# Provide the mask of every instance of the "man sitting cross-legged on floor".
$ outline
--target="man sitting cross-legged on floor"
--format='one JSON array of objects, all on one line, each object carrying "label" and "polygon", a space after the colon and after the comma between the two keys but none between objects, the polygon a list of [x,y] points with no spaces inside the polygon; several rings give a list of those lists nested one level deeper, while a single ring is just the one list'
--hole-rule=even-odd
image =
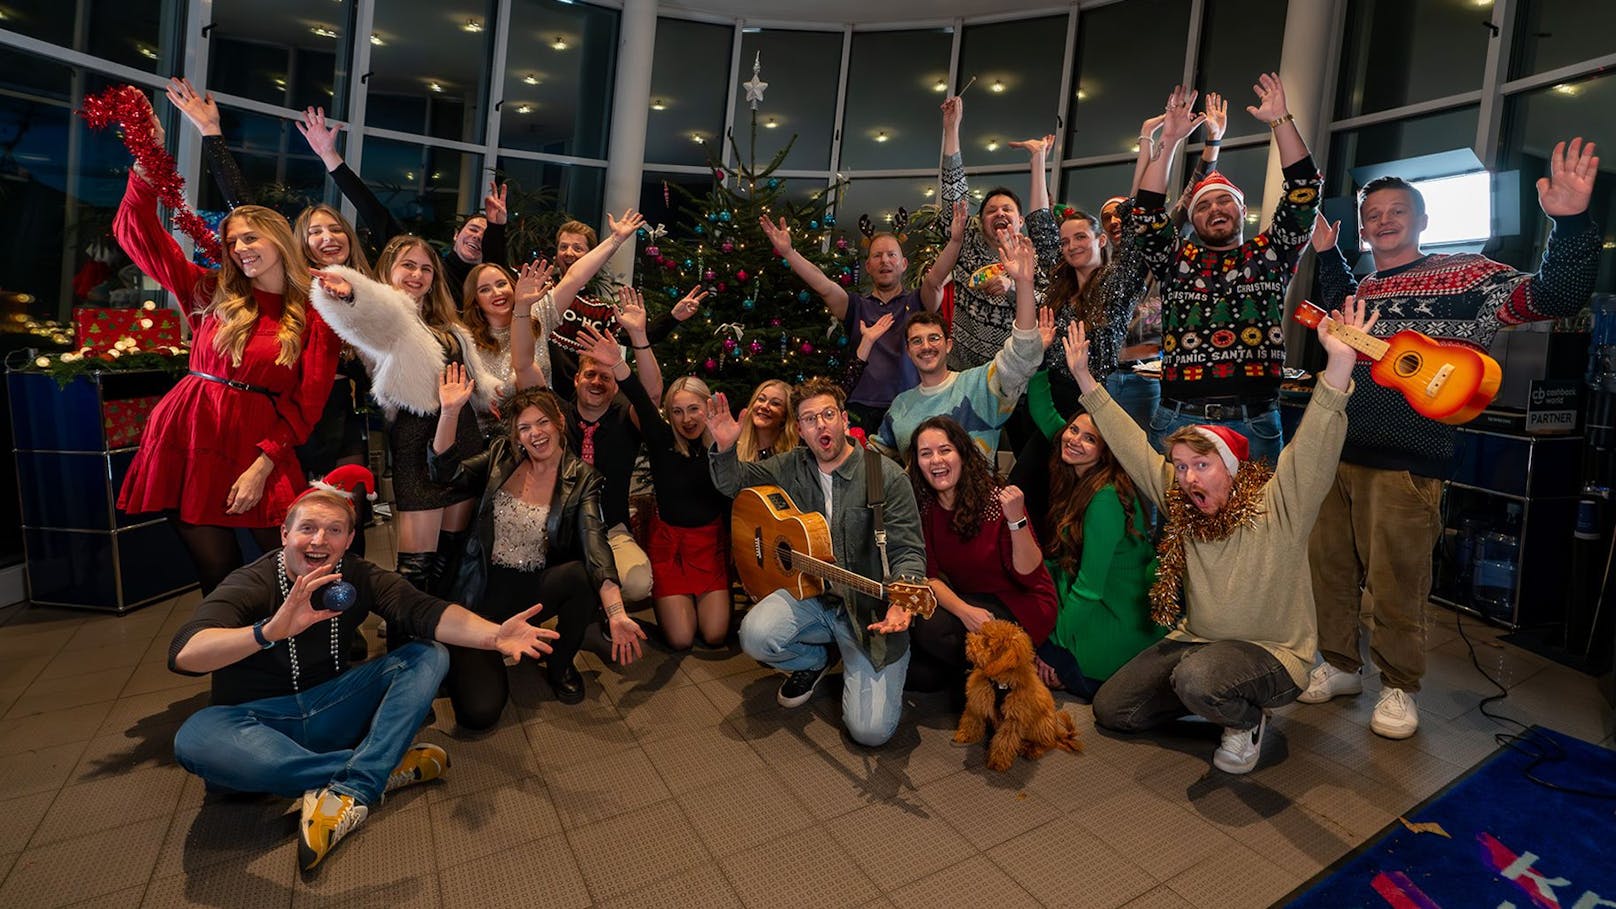
[{"label": "man sitting cross-legged on floor", "polygon": [[1309,535],[1334,476],[1346,429],[1345,410],[1356,353],[1328,332],[1335,319],[1367,331],[1362,308],[1348,298],[1346,312],[1322,323],[1318,334],[1329,358],[1298,430],[1271,472],[1265,461],[1251,459],[1248,440],[1227,426],[1187,426],[1167,436],[1168,459],[1151,447],[1144,431],[1109,396],[1087,369],[1088,343],[1081,322],[1069,328],[1066,357],[1084,406],[1126,472],[1165,517],[1156,582],[1150,592],[1153,620],[1174,630],[1118,669],[1099,689],[1092,702],[1097,725],[1132,733],[1193,713],[1223,727],[1222,742],[1213,756],[1214,767],[1229,773],[1247,773],[1258,764],[1269,709],[1294,701],[1306,685],[1317,636],[1307,556]]},{"label": "man sitting cross-legged on floor", "polygon": [[[232,573],[200,603],[195,618],[177,633],[168,653],[170,670],[191,676],[212,673],[212,705],[191,716],[178,731],[174,745],[177,761],[216,790],[301,797],[299,865],[309,871],[394,788],[439,777],[450,761],[442,748],[430,744],[410,745],[448,668],[448,656],[441,642],[497,651],[513,659],[547,654],[557,633],[527,623],[543,607],[536,605],[499,625],[417,590],[399,575],[345,554],[354,534],[353,505],[336,493],[314,488],[291,504],[281,532],[283,547]],[[349,668],[344,644],[372,610],[416,639],[381,658]]]}]

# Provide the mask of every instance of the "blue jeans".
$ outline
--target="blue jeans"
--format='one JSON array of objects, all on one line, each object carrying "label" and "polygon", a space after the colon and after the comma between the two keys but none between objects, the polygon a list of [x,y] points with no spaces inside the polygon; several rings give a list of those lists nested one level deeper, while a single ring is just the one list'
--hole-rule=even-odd
[{"label": "blue jeans", "polygon": [[177,762],[215,788],[250,793],[269,793],[290,798],[324,786],[373,808],[380,803],[388,778],[411,743],[448,668],[447,650],[435,642],[413,641],[386,655],[352,668],[308,691],[227,706],[209,706],[192,715],[177,732],[174,745]]},{"label": "blue jeans", "polygon": [[1195,425],[1216,425],[1229,427],[1242,434],[1248,440],[1251,458],[1266,460],[1270,466],[1275,466],[1284,444],[1278,407],[1270,408],[1267,412],[1245,419],[1210,421],[1185,413],[1180,413],[1165,404],[1158,404],[1148,426],[1151,444],[1160,452],[1167,454],[1163,441],[1180,427]]},{"label": "blue jeans", "polygon": [[834,643],[840,650],[844,666],[843,719],[850,736],[860,744],[873,747],[885,744],[896,730],[901,714],[904,683],[912,652],[908,649],[898,660],[877,671],[859,645],[846,610],[838,605],[827,605],[821,597],[798,600],[780,589],[762,599],[747,613],[740,626],[739,638],[743,651],[766,666],[790,672],[823,668],[829,660],[827,645]]},{"label": "blue jeans", "polygon": [[1193,713],[1226,728],[1249,729],[1257,726],[1264,710],[1292,702],[1302,693],[1281,662],[1261,646],[1246,641],[1190,642],[1162,639],[1133,658],[1102,684],[1093,699],[1094,720],[1102,727],[1123,732],[1138,732]]},{"label": "blue jeans", "polygon": [[1147,430],[1160,399],[1160,381],[1137,375],[1131,368],[1124,367],[1113,371],[1106,378],[1104,383],[1110,397],[1129,414],[1141,428]]}]

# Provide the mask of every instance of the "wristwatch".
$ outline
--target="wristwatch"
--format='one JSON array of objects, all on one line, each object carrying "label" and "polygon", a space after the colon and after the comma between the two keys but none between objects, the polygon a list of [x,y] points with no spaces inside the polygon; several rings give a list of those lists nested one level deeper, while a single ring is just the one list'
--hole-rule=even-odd
[{"label": "wristwatch", "polygon": [[1017,531],[1025,528],[1028,524],[1029,520],[1026,516],[1020,519],[1013,521],[1007,521],[1007,526],[1010,531]]},{"label": "wristwatch", "polygon": [[263,632],[263,628],[270,619],[263,619],[251,626],[254,637],[262,650],[270,649],[276,642],[267,638]]}]

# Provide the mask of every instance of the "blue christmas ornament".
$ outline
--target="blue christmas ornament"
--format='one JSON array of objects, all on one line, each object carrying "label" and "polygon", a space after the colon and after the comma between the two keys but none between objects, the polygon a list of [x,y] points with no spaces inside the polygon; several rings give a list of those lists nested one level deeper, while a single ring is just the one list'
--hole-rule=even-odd
[{"label": "blue christmas ornament", "polygon": [[727,210],[723,210],[717,213],[718,222],[729,223],[732,219],[732,214]]},{"label": "blue christmas ornament", "polygon": [[769,189],[774,189],[779,188],[780,182],[777,178],[771,178],[767,181],[767,185]]},{"label": "blue christmas ornament", "polygon": [[681,298],[680,290],[677,287],[669,286],[664,289],[666,293],[670,298],[677,300]]},{"label": "blue christmas ornament", "polygon": [[700,224],[696,224],[693,229],[694,233],[698,235],[703,235],[705,232],[704,226]]},{"label": "blue christmas ornament", "polygon": [[839,366],[839,360],[835,356],[827,358],[827,365],[831,368],[835,368]]},{"label": "blue christmas ornament", "polygon": [[848,336],[844,334],[838,337],[837,342],[839,346],[847,346],[849,342]]},{"label": "blue christmas ornament", "polygon": [[344,611],[355,604],[357,599],[357,591],[354,585],[345,581],[336,581],[321,588],[315,593],[316,605],[320,609],[339,612]]},{"label": "blue christmas ornament", "polygon": [[751,298],[743,299],[742,305],[743,309],[749,311],[755,309],[755,300]]},{"label": "blue christmas ornament", "polygon": [[693,259],[688,258],[684,260],[683,265],[686,268],[690,268],[694,267],[694,263]]},{"label": "blue christmas ornament", "polygon": [[797,297],[800,302],[806,303],[809,301],[810,297],[809,291],[804,289],[799,291]]},{"label": "blue christmas ornament", "polygon": [[712,212],[708,212],[705,217],[710,222],[715,220],[717,216]]},{"label": "blue christmas ornament", "polygon": [[826,227],[832,227],[836,224],[834,216],[827,215],[824,219],[824,223]]},{"label": "blue christmas ornament", "polygon": [[637,230],[636,233],[639,239],[644,240],[649,238],[649,233],[643,226]]},{"label": "blue christmas ornament", "polygon": [[819,230],[819,222],[816,220],[811,220],[808,225],[810,230]]}]

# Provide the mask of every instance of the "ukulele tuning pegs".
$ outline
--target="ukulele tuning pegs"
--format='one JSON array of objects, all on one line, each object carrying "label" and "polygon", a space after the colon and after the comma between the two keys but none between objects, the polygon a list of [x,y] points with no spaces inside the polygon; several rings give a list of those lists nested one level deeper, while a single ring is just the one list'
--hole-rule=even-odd
[{"label": "ukulele tuning pegs", "polygon": [[1326,315],[1324,310],[1311,302],[1306,300],[1299,302],[1292,317],[1299,323],[1309,328],[1316,328],[1322,322]]}]

